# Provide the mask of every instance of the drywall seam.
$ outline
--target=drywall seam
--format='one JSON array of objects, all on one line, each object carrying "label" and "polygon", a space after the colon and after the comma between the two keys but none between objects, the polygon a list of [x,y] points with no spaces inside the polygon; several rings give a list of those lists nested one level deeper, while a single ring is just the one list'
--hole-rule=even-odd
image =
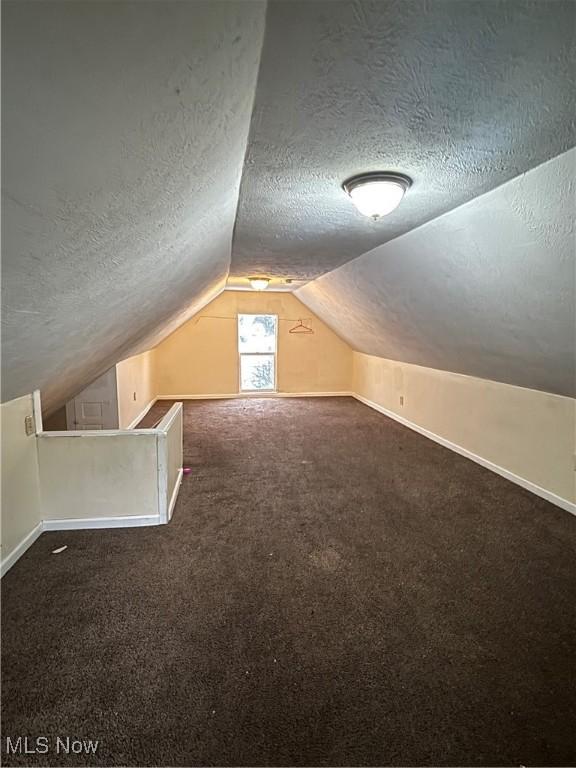
[{"label": "drywall seam", "polygon": [[7,557],[3,559],[0,565],[0,578],[4,576],[8,571],[24,553],[25,553],[41,534],[43,530],[43,524],[41,521],[10,553]]},{"label": "drywall seam", "polygon": [[576,504],[569,501],[553,493],[470,451],[410,421],[390,410],[356,393],[351,393],[354,398],[371,408],[443,446],[471,460],[505,478],[570,513],[576,516]]}]

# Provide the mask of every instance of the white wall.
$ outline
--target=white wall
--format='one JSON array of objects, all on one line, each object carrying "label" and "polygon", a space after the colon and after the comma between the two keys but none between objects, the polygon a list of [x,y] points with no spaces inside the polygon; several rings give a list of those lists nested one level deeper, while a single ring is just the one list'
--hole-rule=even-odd
[{"label": "white wall", "polygon": [[[570,398],[486,380],[398,362],[354,352],[353,391],[364,398],[506,470],[570,502],[576,502],[574,461],[575,443],[576,401]],[[405,405],[399,404],[402,396]]]},{"label": "white wall", "polygon": [[181,477],[182,461],[182,404],[176,402],[156,429],[106,431],[48,432],[37,435],[42,499],[42,513],[45,527],[104,527],[126,525],[150,525],[168,522],[169,503],[175,501]]},{"label": "white wall", "polygon": [[159,468],[162,475],[160,487],[160,493],[164,494],[162,513],[164,517],[163,522],[168,522],[171,516],[182,477],[183,461],[183,409],[181,403],[175,403],[162,420],[157,428],[159,435],[158,453],[159,457]]},{"label": "white wall", "polygon": [[[182,404],[177,402],[164,417],[159,429],[151,430],[43,432],[39,392],[2,404],[0,410],[1,452],[1,570],[2,576],[26,550],[43,530],[157,525],[168,521],[177,496],[182,474]],[[32,417],[33,434],[26,435],[25,418]]]},{"label": "white wall", "polygon": [[44,520],[65,519],[84,519],[133,516],[148,517],[158,517],[157,435],[152,431],[147,434],[134,431],[111,433],[96,432],[44,433],[38,436],[38,447],[43,514]]},{"label": "white wall", "polygon": [[[119,417],[118,396],[116,376],[116,367],[114,366],[93,381],[66,404],[66,415],[67,429],[73,430],[90,429],[119,429]],[[90,417],[86,418],[83,414],[86,405],[88,404]]]},{"label": "white wall", "polygon": [[1,456],[1,550],[2,572],[5,572],[31,541],[39,532],[42,518],[39,467],[35,435],[27,436],[25,432],[25,416],[34,417],[33,395],[27,395],[2,404],[0,408]]}]

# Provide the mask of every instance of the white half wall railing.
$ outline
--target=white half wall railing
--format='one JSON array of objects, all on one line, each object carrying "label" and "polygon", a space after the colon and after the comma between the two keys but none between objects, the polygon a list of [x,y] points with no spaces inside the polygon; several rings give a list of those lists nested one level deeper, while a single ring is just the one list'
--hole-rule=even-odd
[{"label": "white half wall railing", "polygon": [[38,448],[41,494],[45,530],[156,525],[169,522],[182,476],[182,403],[175,403],[155,429],[150,429],[43,432],[38,435]]},{"label": "white half wall railing", "polygon": [[167,523],[171,519],[182,479],[183,473],[183,404],[179,402],[173,405],[156,428],[158,443],[158,451],[159,503],[161,523]]},{"label": "white half wall railing", "polygon": [[[39,494],[40,520],[36,526],[12,543],[9,552],[2,551],[1,573],[5,573],[43,531],[52,530],[147,526],[165,524],[171,519],[183,474],[183,405],[177,401],[154,429],[109,430],[48,432],[42,431],[41,416],[36,419],[36,440]],[[10,528],[12,515],[18,516],[18,510],[2,508],[2,527]]]}]

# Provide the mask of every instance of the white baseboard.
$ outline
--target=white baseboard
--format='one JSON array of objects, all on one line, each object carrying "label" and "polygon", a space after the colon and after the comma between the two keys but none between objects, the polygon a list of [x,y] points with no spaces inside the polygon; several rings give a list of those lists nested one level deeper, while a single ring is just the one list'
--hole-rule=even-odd
[{"label": "white baseboard", "polygon": [[168,521],[170,521],[172,517],[173,511],[178,495],[182,481],[183,477],[183,468],[179,468],[177,479],[176,481],[168,507]]},{"label": "white baseboard", "polygon": [[157,398],[153,398],[147,405],[140,413],[126,428],[126,429],[130,430],[134,429],[137,425],[144,417],[149,411],[157,401]]},{"label": "white baseboard", "polygon": [[300,392],[296,393],[288,392],[260,392],[220,394],[195,394],[161,395],[157,396],[157,400],[174,400],[237,399],[262,398],[290,398],[313,397],[351,397],[355,395],[351,392],[347,391],[333,391],[331,392]]},{"label": "white baseboard", "polygon": [[576,515],[576,504],[567,500],[500,466],[426,429],[388,409],[356,393],[351,395],[364,404],[385,415],[441,445],[463,456],[496,473],[572,514]]},{"label": "white baseboard", "polygon": [[39,537],[43,530],[43,524],[41,521],[10,553],[0,564],[0,578],[4,576],[8,571],[25,552],[36,540]]},{"label": "white baseboard", "polygon": [[44,520],[43,527],[43,531],[93,529],[116,528],[151,526],[160,525],[160,515],[152,515],[150,516],[129,516],[107,517],[58,519]]}]

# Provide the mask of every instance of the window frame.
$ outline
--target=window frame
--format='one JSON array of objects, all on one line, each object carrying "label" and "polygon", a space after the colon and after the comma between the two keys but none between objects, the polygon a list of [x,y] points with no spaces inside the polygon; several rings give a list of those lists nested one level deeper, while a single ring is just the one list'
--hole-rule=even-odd
[{"label": "window frame", "polygon": [[[277,393],[278,373],[278,341],[279,317],[277,314],[268,312],[238,312],[236,319],[236,334],[237,358],[237,389],[239,395],[254,396],[272,394]],[[241,316],[262,317],[262,316],[273,317],[275,322],[275,343],[273,352],[240,352],[239,325]],[[261,356],[264,355],[272,355],[274,359],[274,380],[272,389],[242,389],[241,363],[242,356]]]}]

